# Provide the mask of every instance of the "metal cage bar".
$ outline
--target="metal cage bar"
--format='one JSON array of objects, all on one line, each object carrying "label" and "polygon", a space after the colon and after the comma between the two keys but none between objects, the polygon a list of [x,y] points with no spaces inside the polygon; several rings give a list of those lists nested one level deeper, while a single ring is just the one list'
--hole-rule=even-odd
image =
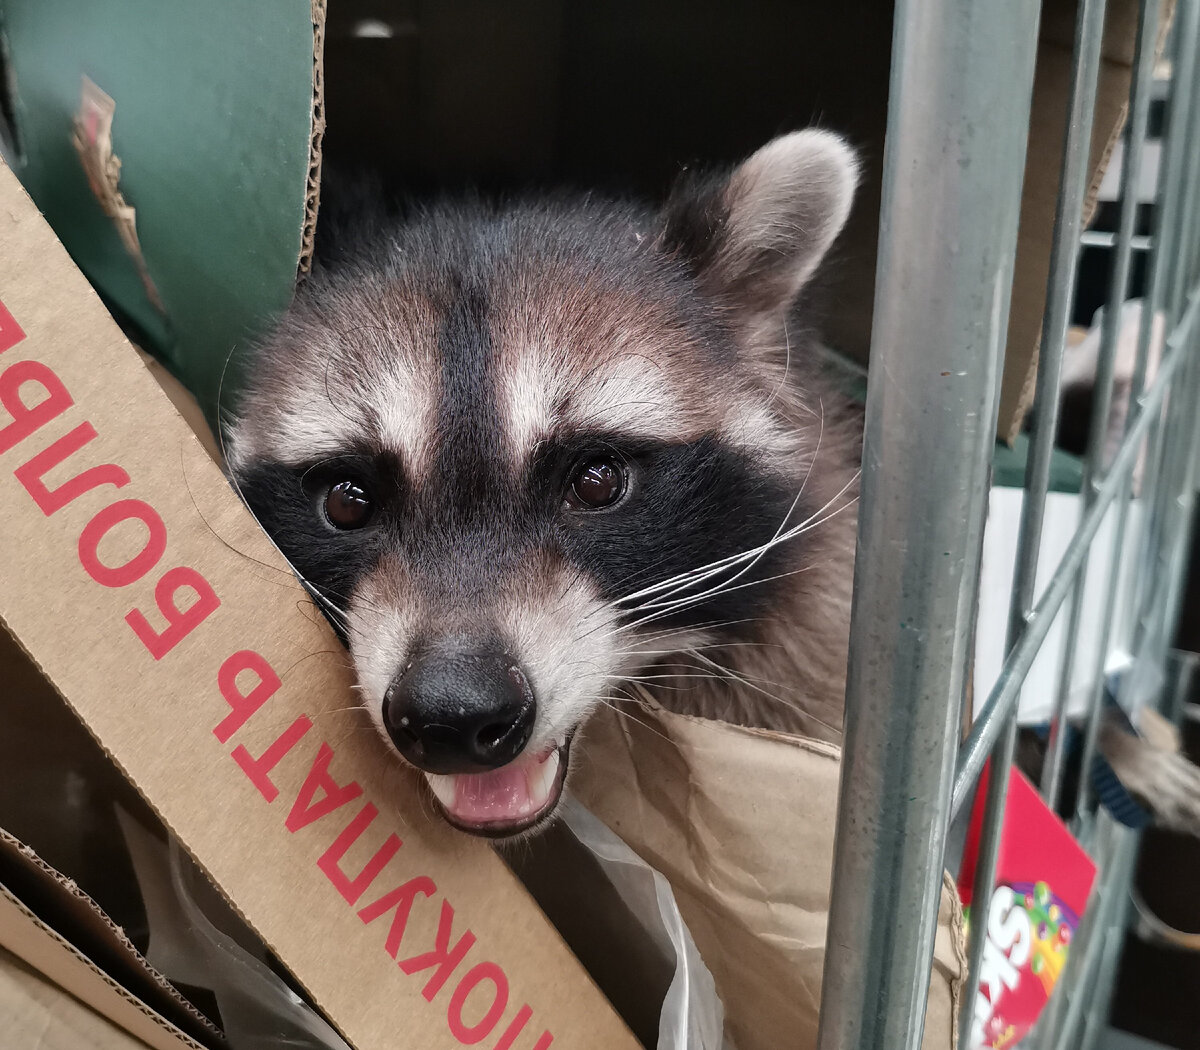
[{"label": "metal cage bar", "polygon": [[[1068,969],[1037,1032],[1040,1048],[1092,1047],[1106,1018],[1129,909],[1128,891],[1140,836],[1102,816],[1093,822],[1090,785],[1086,781],[1076,809],[1075,828],[1085,836],[1102,865],[1100,880],[1084,926],[1071,951],[1076,961]],[[1194,85],[1197,9],[1184,10],[1176,35],[1176,63],[1166,147],[1157,198],[1159,204],[1150,274],[1133,383],[1143,432],[1156,420],[1167,386],[1175,377],[1160,374],[1148,395],[1142,396],[1152,319],[1164,276],[1173,262],[1169,241],[1171,217],[1178,191],[1174,174],[1179,156],[1185,156],[1180,100],[1194,96]],[[1194,300],[1167,341],[1172,363],[1188,364],[1192,377],[1181,366],[1178,392],[1195,400],[1197,305]],[[1094,685],[1088,714],[1084,761],[1087,770],[1095,747],[1104,669],[1113,621],[1122,614],[1116,609],[1102,621],[1101,644],[1092,670]],[[1133,490],[1132,470],[1123,482],[1117,510],[1116,539],[1105,586],[1104,606],[1112,605]],[[1115,271],[1106,313],[1111,314],[1124,295],[1115,300],[1117,275]],[[1126,443],[1140,450],[1144,439],[1131,437],[1127,420]],[[1146,18],[1146,0],[1142,12],[1142,33],[1152,25]],[[1139,47],[1139,63],[1150,59]],[[1134,91],[1142,76],[1136,69]],[[1130,193],[1128,178],[1124,193]]]},{"label": "metal cage bar", "polygon": [[[1057,428],[1062,362],[1073,301],[1085,196],[1089,180],[1089,160],[1105,10],[1105,0],[1082,0],[1077,20],[1066,131],[1038,366],[1032,430],[1027,460],[1006,644],[1010,654],[1028,626],[1035,607],[1036,586],[1051,462]],[[974,901],[990,901],[995,880],[1010,774],[1016,747],[1018,698],[1002,716],[992,752],[972,894]],[[968,973],[963,1001],[974,1004],[987,940],[985,923],[970,924],[968,947]],[[969,1045],[974,1011],[961,1010],[959,1043]]]},{"label": "metal cage bar", "polygon": [[[1152,324],[1161,299],[1172,255],[1174,216],[1180,184],[1180,168],[1184,158],[1181,103],[1187,104],[1195,93],[1197,6],[1194,0],[1189,0],[1176,15],[1174,66],[1165,141],[1166,147],[1159,172],[1153,251],[1151,259],[1130,398],[1135,405],[1141,399],[1147,373]],[[1101,675],[1097,674],[1084,737],[1083,768],[1089,768],[1095,751],[1103,683]],[[1118,510],[1118,540],[1110,567],[1110,582],[1120,568],[1121,544],[1124,540],[1133,490],[1131,476],[1125,487]],[[1090,783],[1085,783],[1076,803],[1075,824],[1080,828],[1086,826],[1094,801]],[[1153,462],[1155,441],[1147,442],[1146,458],[1148,466]],[[1108,627],[1122,615],[1123,610],[1114,609],[1108,619]],[[1143,520],[1140,541],[1147,542],[1148,522]],[[1136,613],[1138,602],[1134,600],[1127,620]],[[1103,648],[1108,649],[1108,635]]]},{"label": "metal cage bar", "polygon": [[[958,814],[969,798],[1003,724],[1000,715],[1014,710],[1021,686],[1059,610],[1070,591],[1083,557],[1099,528],[1105,513],[1123,489],[1136,463],[1138,451],[1163,404],[1170,379],[1182,360],[1182,355],[1168,339],[1168,349],[1159,372],[1160,379],[1143,400],[1143,410],[1138,412],[1090,509],[1064,552],[1057,571],[1048,583],[1028,620],[1027,628],[1007,659],[997,682],[960,750],[954,780],[952,813]],[[1194,307],[1184,319],[1191,328],[1195,313]]]},{"label": "metal cage bar", "polygon": [[1028,128],[1037,30],[1038,0],[900,0],[896,11],[870,372],[887,380],[869,383],[847,697],[847,715],[818,1044],[822,1050],[880,1047],[915,1050],[921,1040],[937,914],[958,716],[965,686],[1010,293]]},{"label": "metal cage bar", "polygon": [[[1103,585],[1106,609],[1115,604],[1133,504],[1142,505],[1134,600],[1101,616],[1085,721],[1084,770],[1095,752],[1107,657],[1114,638],[1134,637],[1134,667],[1162,667],[1181,598],[1180,578],[1192,528],[1200,448],[1200,166],[1190,159],[1200,154],[1200,0],[1176,4],[1175,57],[1153,236],[1136,236],[1137,183],[1145,145],[1162,0],[1141,0],[1117,232],[1105,239],[1114,248],[1101,342],[1097,406],[1087,446],[1078,528],[1044,586],[1037,588],[1038,555],[1059,397],[1059,381],[1079,248],[1105,1],[1081,0],[1064,153],[1005,664],[956,758],[953,743],[971,645],[999,374],[1011,283],[1039,4],[1034,0],[999,5],[984,0],[898,0],[896,14],[873,334],[847,695],[847,717],[818,1050],[913,1050],[921,1041],[947,824],[968,802],[989,755],[994,763],[974,894],[986,901],[995,878],[995,853],[1021,689],[1057,615],[1066,612],[1069,639],[1078,639],[1091,544],[1107,516],[1115,518],[1116,545]],[[1089,1050],[1104,1022],[1128,910],[1138,835],[1098,812],[1085,775],[1074,824],[1100,865],[1100,876],[1066,973],[1035,1036],[1041,1048]],[[1103,430],[1111,403],[1121,308],[1128,294],[1132,251],[1149,250],[1147,287],[1125,430],[1111,462],[1105,462]],[[1061,795],[1066,707],[1074,666],[1070,640],[1059,673],[1044,793],[1054,804]],[[966,1040],[982,942],[976,923],[960,1034]],[[1156,375],[1149,372],[1154,316],[1165,308],[1167,333]],[[1130,673],[1122,678],[1122,701],[1156,686]],[[1133,483],[1140,459],[1145,464],[1140,493]]]},{"label": "metal cage bar", "polygon": [[[1095,481],[1105,473],[1104,446],[1112,401],[1116,355],[1122,308],[1129,286],[1133,239],[1138,209],[1137,185],[1145,150],[1159,13],[1159,0],[1144,0],[1140,8],[1135,49],[1135,64],[1131,79],[1130,112],[1120,179],[1120,214],[1103,320],[1096,380],[1096,392],[1081,481],[1084,514],[1094,505],[1096,493]],[[1065,646],[1051,723],[1048,753],[1040,789],[1050,807],[1057,808],[1065,770],[1066,712],[1075,666],[1075,646]],[[1081,632],[1085,587],[1090,559],[1085,553],[1071,597],[1066,637],[1075,638]],[[1109,639],[1108,631],[1102,628],[1098,662],[1091,669],[1095,681],[1101,677]],[[1115,596],[1115,583],[1120,566],[1119,560],[1109,573],[1103,607],[1109,607]],[[1122,522],[1114,548],[1119,554],[1124,534],[1124,515],[1121,507]]]}]

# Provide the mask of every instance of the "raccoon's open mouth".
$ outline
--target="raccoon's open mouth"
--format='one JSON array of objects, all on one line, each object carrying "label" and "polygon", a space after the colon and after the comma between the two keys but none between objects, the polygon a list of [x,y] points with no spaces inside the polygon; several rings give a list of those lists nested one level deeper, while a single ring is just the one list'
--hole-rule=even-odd
[{"label": "raccoon's open mouth", "polygon": [[570,743],[570,739],[535,754],[524,754],[514,761],[500,768],[481,773],[443,775],[430,773],[424,774],[442,814],[451,825],[473,834],[500,838],[531,830],[552,815],[561,797],[566,777]]}]

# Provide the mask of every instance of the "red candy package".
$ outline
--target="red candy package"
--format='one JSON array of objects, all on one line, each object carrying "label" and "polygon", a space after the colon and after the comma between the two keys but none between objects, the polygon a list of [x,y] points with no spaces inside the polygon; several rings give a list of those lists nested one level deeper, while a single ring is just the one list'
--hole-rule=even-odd
[{"label": "red candy package", "polygon": [[[970,1050],[1010,1048],[1019,1042],[1030,1029],[1045,1006],[1065,964],[1096,875],[1096,866],[1023,775],[1012,769],[998,859],[996,886],[982,919],[987,922],[987,939],[981,967],[980,990],[975,999]],[[971,899],[989,771],[985,771],[976,797],[958,884],[968,924],[978,913]]]}]

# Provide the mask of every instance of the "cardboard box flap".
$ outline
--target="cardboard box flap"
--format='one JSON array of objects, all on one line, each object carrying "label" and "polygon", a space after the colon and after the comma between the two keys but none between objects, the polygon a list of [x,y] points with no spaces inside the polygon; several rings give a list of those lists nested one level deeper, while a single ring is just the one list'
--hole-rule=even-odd
[{"label": "cardboard box flap", "polygon": [[[102,4],[5,0],[4,23],[22,176],[80,266],[146,342],[196,394],[212,420],[222,371],[231,349],[258,331],[267,318],[287,304],[315,217],[315,183],[320,173],[310,157],[323,129],[318,80],[314,76],[314,29],[324,22],[311,0],[282,0],[251,4],[230,0],[193,4],[163,4],[153,0],[111,0]],[[86,177],[87,160],[71,145],[75,118],[89,119],[80,91],[84,76],[111,100],[111,155],[98,161],[111,175],[136,236],[138,257],[130,252],[129,237]]]},{"label": "cardboard box flap", "polygon": [[[0,884],[0,945],[98,1013],[154,1050],[204,1050],[203,1046],[170,1023],[112,978],[69,942],[44,923]],[[133,1045],[83,1018],[70,1028],[75,1042],[42,1041],[50,1026],[39,1034],[37,1042],[20,1044],[24,1050],[82,1045],[77,1039],[86,1033],[88,1047],[112,1047]],[[22,1018],[11,1002],[4,1014],[6,1037],[22,1031]],[[8,979],[0,982],[0,1007],[6,1004],[10,990]],[[52,1013],[60,1021],[67,1012],[62,1002],[57,1002]],[[9,977],[13,972],[6,967],[4,976]]]},{"label": "cardboard box flap", "polygon": [[[782,1046],[812,1047],[816,1040],[837,804],[840,751],[835,745],[672,714],[657,708],[628,706],[598,714],[588,729],[573,789],[582,802],[669,880],[696,945],[712,971],[726,1014],[727,1030],[738,1050],[770,1050]],[[945,878],[923,1045],[926,1050],[945,1050],[955,1045],[958,1002],[966,969],[961,910],[951,879]]]},{"label": "cardboard box flap", "polygon": [[144,820],[152,817],[143,802],[6,631],[0,628],[0,764],[6,773],[0,780],[0,880],[22,903],[151,1008],[201,1041],[219,1036],[217,1030],[147,964],[133,942],[144,943],[144,913],[116,819],[116,807],[130,808]]},{"label": "cardboard box flap", "polygon": [[461,1045],[461,1036],[509,1038],[514,1050],[552,1042],[582,1048],[633,1047],[632,1036],[507,868],[486,845],[452,831],[424,809],[415,779],[363,723],[340,647],[284,563],[140,362],[8,169],[0,169],[6,248],[0,263],[0,520],[11,555],[0,562],[0,618],[202,867],[357,1050],[390,1049],[399,1030],[428,1050]]},{"label": "cardboard box flap", "polygon": [[[44,862],[34,851],[0,828],[0,881],[6,895],[19,905],[19,910],[68,945],[93,968],[103,974],[107,983],[120,986],[148,1012],[160,1016],[164,1024],[187,1033],[190,1045],[201,1043],[214,1047],[223,1043],[219,1030],[148,964],[127,936],[79,886]],[[12,944],[5,942],[7,947],[40,969],[37,962]]]}]

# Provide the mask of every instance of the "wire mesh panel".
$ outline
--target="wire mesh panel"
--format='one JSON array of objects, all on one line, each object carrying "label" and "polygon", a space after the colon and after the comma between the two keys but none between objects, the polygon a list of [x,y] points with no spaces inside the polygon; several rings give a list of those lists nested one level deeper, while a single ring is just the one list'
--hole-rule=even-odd
[{"label": "wire mesh panel", "polygon": [[[1030,1040],[1043,1048],[1089,1049],[1105,1020],[1125,925],[1138,835],[1098,808],[1088,773],[1097,748],[1113,639],[1133,639],[1118,698],[1124,707],[1158,700],[1189,547],[1200,431],[1200,0],[1141,0],[1121,172],[1120,205],[1100,337],[1095,399],[1083,462],[1079,525],[1048,580],[1038,580],[1039,557],[1089,174],[1088,159],[1105,21],[1105,0],[1080,0],[1053,241],[1003,669],[956,756],[954,744],[972,636],[999,374],[1006,327],[1038,22],[1036,0],[902,0],[897,4],[847,699],[846,735],[819,1041],[821,1050],[899,1050],[920,1045],[947,825],[970,801],[985,765],[990,768],[973,891],[975,902],[991,899],[1022,687],[1057,617],[1067,624],[1040,791],[1052,809],[1062,803],[1068,702],[1077,651],[1090,654],[1081,779],[1071,828],[1097,862],[1099,877],[1062,981]],[[1137,186],[1144,156],[1160,24],[1173,7],[1171,85],[1151,237],[1136,237]],[[1116,452],[1105,452],[1123,304],[1129,296],[1134,248],[1149,255],[1128,410]],[[1098,644],[1083,646],[1085,588],[1097,533],[1110,520],[1115,540],[1102,571]],[[984,921],[972,925],[959,1042],[967,1050],[986,932]],[[1135,552],[1130,599],[1117,606],[1118,580],[1132,548]],[[1151,350],[1158,316],[1167,332],[1157,368]],[[938,375],[962,380],[954,388],[938,387]],[[1137,503],[1142,528],[1129,527]]]}]

